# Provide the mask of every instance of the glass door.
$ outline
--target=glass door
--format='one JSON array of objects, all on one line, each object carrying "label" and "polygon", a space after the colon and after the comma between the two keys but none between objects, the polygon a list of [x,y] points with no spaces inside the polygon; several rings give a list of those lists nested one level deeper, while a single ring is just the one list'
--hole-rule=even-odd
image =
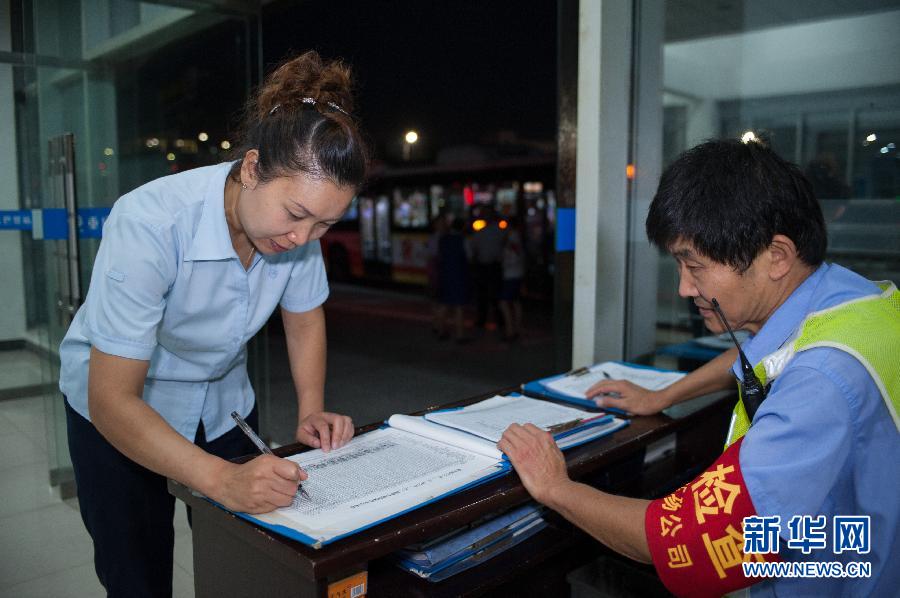
[{"label": "glass door", "polygon": [[[168,2],[136,2],[132,0],[19,0],[11,3],[12,52],[0,52],[0,63],[10,63],[13,73],[19,206],[33,216],[32,235],[22,234],[23,289],[26,307],[25,343],[40,359],[51,481],[67,495],[73,489],[62,398],[56,387],[59,373],[58,346],[88,286],[106,215],[117,197],[154,178],[221,161],[230,144],[227,128],[260,75],[259,8],[222,8],[220,1],[193,1],[184,8]],[[265,388],[256,382],[268,378],[266,353],[251,347],[253,381],[262,402],[266,402]]]}]

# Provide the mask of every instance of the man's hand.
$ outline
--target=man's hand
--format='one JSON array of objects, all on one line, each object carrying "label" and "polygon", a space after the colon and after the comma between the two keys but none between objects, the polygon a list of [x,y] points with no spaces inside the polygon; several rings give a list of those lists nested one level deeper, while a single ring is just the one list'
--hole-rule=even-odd
[{"label": "man's hand", "polygon": [[603,408],[614,408],[633,415],[649,415],[657,413],[670,405],[659,392],[649,390],[624,380],[603,380],[589,388],[585,394],[588,399],[593,399],[597,406]]},{"label": "man's hand", "polygon": [[307,416],[299,423],[296,433],[296,438],[299,442],[315,448],[320,448],[325,452],[344,446],[354,436],[354,426],[352,421],[349,417],[327,412],[318,412]]},{"label": "man's hand", "polygon": [[236,464],[223,460],[216,492],[210,496],[230,510],[255,514],[270,512],[276,508],[290,506],[300,482],[307,479],[308,475],[296,463],[271,455],[261,455],[246,463]]},{"label": "man's hand", "polygon": [[558,492],[571,482],[568,476],[564,457],[550,433],[542,430],[530,423],[525,425],[511,424],[503,434],[497,446],[507,455],[529,493],[534,499],[546,505],[553,494]]}]

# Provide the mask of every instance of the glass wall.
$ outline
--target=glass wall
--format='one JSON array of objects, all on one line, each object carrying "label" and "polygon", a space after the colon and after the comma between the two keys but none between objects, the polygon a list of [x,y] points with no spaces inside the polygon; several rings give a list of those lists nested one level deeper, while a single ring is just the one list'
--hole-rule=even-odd
[{"label": "glass wall", "polygon": [[[829,231],[828,261],[838,262],[874,280],[900,280],[900,82],[900,1],[882,1],[784,4],[771,0],[717,3],[670,0],[664,3],[638,2],[642,10],[665,10],[665,40],[660,53],[641,57],[637,69],[654,67],[645,61],[662,59],[662,156],[663,168],[683,151],[709,138],[753,135],[771,145],[780,155],[798,164],[811,181],[822,204]],[[723,343],[708,337],[689,300],[677,296],[677,270],[672,258],[661,251],[657,274],[656,351],[678,360],[680,367],[692,367],[715,355]],[[642,221],[645,214],[633,214]]]}]

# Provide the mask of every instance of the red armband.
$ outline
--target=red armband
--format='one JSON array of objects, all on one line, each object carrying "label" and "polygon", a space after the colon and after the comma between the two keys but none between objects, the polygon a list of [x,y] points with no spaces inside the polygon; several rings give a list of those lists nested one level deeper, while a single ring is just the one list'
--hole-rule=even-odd
[{"label": "red armband", "polygon": [[675,596],[718,596],[760,582],[760,577],[744,577],[742,564],[751,560],[764,561],[780,560],[776,554],[744,554],[743,518],[757,515],[740,469],[739,454],[742,439],[726,449],[716,462],[694,480],[664,498],[651,501],[645,515],[645,529],[654,567],[665,585]]}]

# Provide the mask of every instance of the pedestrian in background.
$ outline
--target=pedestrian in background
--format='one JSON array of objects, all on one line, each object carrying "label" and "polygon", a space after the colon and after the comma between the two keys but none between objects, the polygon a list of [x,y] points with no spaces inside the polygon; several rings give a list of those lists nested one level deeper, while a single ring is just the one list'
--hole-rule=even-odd
[{"label": "pedestrian in background", "polygon": [[499,306],[504,322],[504,332],[503,339],[507,341],[513,341],[520,337],[522,330],[523,311],[520,299],[521,288],[525,272],[524,248],[517,218],[512,217],[508,219],[508,226],[503,250],[502,269],[502,283],[499,295]]},{"label": "pedestrian in background", "polygon": [[433,333],[440,335],[441,331],[440,321],[441,305],[439,293],[439,268],[438,263],[440,238],[448,231],[446,215],[441,213],[432,220],[432,233],[428,240],[426,248],[427,257],[426,268],[427,278],[426,295],[431,303],[431,312],[432,316],[431,327]]},{"label": "pedestrian in background", "polygon": [[[437,264],[438,268],[438,295],[440,305],[438,311],[438,324],[439,338],[444,339],[449,337],[448,327],[452,326],[455,340],[461,343],[469,340],[465,333],[464,306],[470,301],[468,261],[463,220],[455,218],[449,226],[448,232],[440,237],[438,244]],[[448,311],[452,311],[451,322],[447,323]]]},{"label": "pedestrian in background", "polygon": [[485,225],[472,236],[470,245],[471,249],[472,269],[476,300],[476,319],[475,324],[477,328],[487,328],[489,321],[493,320],[498,325],[497,304],[502,277],[502,262],[505,233],[500,229],[497,215],[492,207],[487,207],[482,215]]}]

